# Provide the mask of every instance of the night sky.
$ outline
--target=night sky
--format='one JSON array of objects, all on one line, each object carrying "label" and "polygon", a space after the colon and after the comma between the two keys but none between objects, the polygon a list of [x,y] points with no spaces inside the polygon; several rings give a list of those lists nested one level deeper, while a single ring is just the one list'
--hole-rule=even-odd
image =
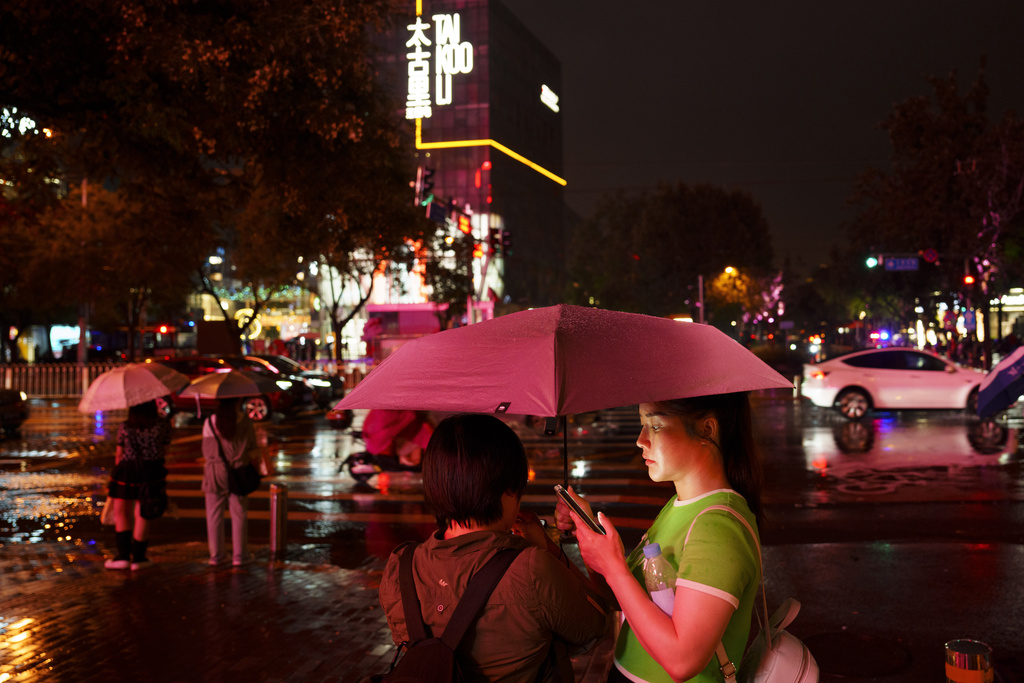
[{"label": "night sky", "polygon": [[1024,3],[1017,0],[888,0],[769,2],[714,0],[641,0],[632,3],[603,0],[503,0],[506,4],[561,61],[566,194],[568,204],[585,218],[604,190],[653,188],[659,181],[714,184],[749,191],[761,205],[772,230],[777,266],[788,256],[805,267],[826,261],[832,243],[845,243],[846,204],[858,174],[871,165],[888,170],[889,142],[879,125],[895,104],[913,96],[932,94],[927,76],[946,76],[955,68],[962,93],[974,81],[983,55],[987,58],[990,118],[997,119],[1009,108],[1024,116]]}]

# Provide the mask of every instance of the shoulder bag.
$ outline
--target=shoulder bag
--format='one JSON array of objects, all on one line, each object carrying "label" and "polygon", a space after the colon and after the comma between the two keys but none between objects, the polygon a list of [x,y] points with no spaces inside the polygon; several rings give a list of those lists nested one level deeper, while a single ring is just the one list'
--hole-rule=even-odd
[{"label": "shoulder bag", "polygon": [[[788,598],[765,624],[755,602],[754,610],[762,630],[751,643],[743,657],[738,669],[729,658],[721,640],[715,649],[725,683],[808,683],[819,681],[819,668],[813,656],[805,644],[784,629],[797,617],[801,604],[793,598]],[[757,548],[761,578],[760,593],[765,619],[768,614],[760,543],[750,524],[736,511],[725,505],[712,505],[699,512],[697,517],[710,510],[724,510],[735,516],[747,529]]]},{"label": "shoulder bag", "polygon": [[225,457],[220,438],[215,423],[211,421],[210,425],[217,443],[219,456],[227,471],[229,492],[236,495],[245,496],[259,488],[261,481],[261,476],[258,470],[251,462],[239,467],[232,467]]}]

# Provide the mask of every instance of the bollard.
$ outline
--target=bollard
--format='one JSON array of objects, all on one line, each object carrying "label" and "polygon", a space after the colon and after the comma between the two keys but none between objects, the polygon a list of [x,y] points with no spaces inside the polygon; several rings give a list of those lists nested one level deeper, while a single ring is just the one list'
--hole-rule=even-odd
[{"label": "bollard", "polygon": [[793,398],[797,400],[801,398],[802,374],[794,375],[793,386],[794,384]]},{"label": "bollard", "polygon": [[992,648],[983,642],[967,639],[959,639],[945,643],[946,659],[946,683],[992,683],[994,674],[991,664]]},{"label": "bollard", "polygon": [[287,547],[287,486],[283,484],[270,484],[270,554],[272,560],[285,558]]}]

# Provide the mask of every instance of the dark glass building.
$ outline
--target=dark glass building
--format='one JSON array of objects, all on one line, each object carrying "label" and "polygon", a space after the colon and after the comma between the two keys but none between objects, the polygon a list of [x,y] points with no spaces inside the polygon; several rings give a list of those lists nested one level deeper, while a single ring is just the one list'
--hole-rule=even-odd
[{"label": "dark glass building", "polygon": [[478,291],[482,297],[531,307],[562,302],[564,287],[565,219],[561,116],[558,101],[561,85],[561,63],[521,23],[505,6],[495,0],[409,0],[408,22],[386,38],[386,76],[406,104],[406,119],[416,128],[418,164],[426,181],[425,194],[470,213],[474,236],[486,245],[492,233],[505,246],[476,260]]}]

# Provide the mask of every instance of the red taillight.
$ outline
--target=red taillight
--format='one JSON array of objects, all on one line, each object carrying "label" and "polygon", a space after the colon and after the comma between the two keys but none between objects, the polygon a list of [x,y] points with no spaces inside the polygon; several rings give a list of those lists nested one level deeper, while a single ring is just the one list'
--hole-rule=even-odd
[{"label": "red taillight", "polygon": [[807,373],[808,379],[819,380],[823,380],[827,376],[828,372],[818,369],[810,369]]}]

